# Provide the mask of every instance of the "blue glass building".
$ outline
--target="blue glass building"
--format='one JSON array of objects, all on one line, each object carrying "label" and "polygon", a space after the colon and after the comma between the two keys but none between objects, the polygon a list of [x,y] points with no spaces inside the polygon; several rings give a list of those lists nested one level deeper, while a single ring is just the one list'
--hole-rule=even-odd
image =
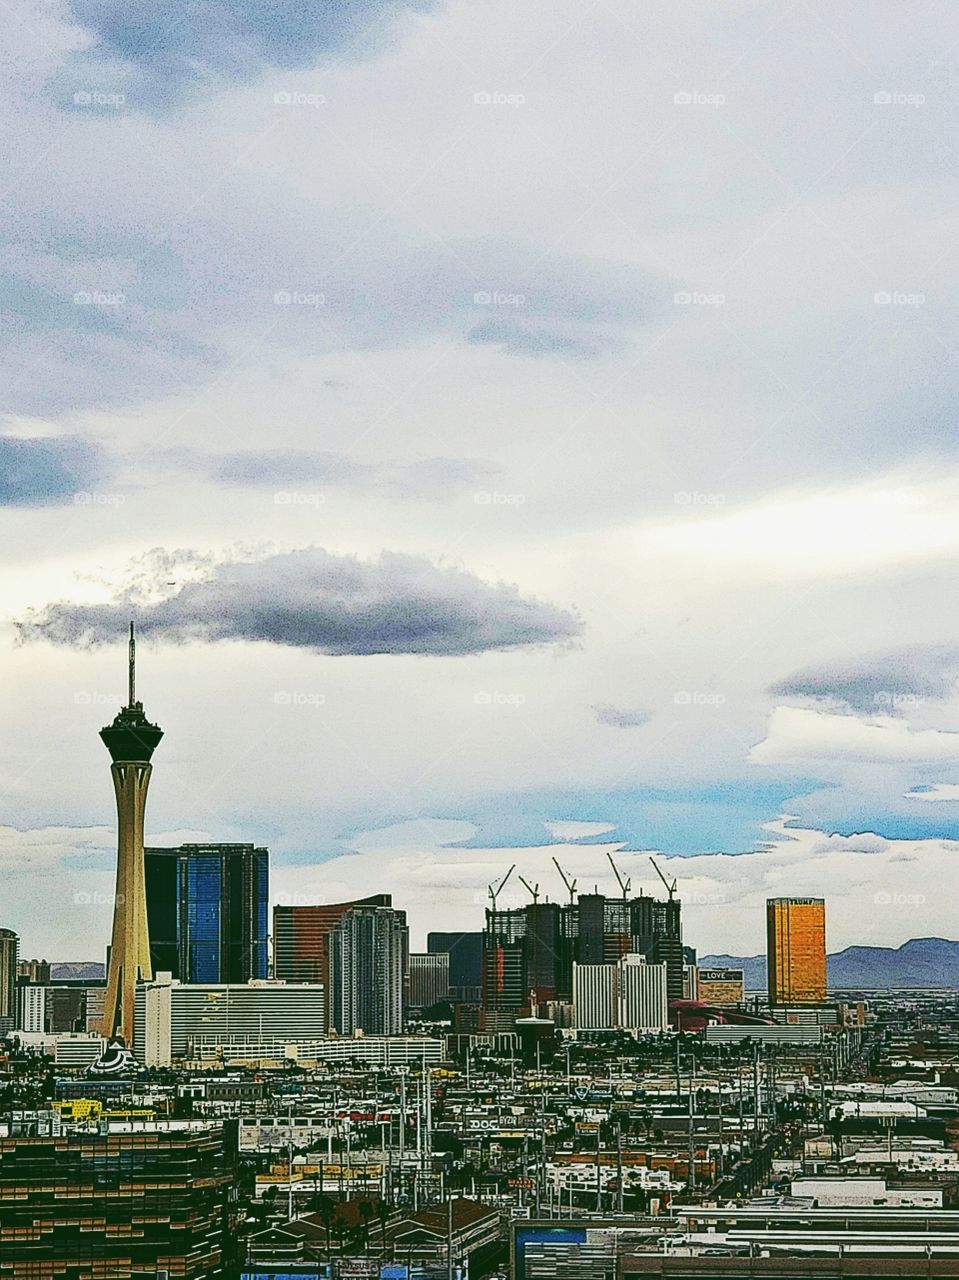
[{"label": "blue glass building", "polygon": [[239,983],[268,977],[268,945],[269,857],[267,849],[247,844],[185,845],[173,848],[145,848],[147,912],[153,974],[168,971],[182,982]]}]

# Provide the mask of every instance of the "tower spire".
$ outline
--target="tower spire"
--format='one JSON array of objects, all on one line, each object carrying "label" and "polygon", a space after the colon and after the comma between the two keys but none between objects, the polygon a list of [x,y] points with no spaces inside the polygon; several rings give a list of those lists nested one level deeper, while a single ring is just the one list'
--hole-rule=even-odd
[{"label": "tower spire", "polygon": [[128,706],[133,707],[135,703],[135,642],[134,623],[131,619],[130,625],[129,640],[129,650],[128,661],[129,665],[128,674]]}]

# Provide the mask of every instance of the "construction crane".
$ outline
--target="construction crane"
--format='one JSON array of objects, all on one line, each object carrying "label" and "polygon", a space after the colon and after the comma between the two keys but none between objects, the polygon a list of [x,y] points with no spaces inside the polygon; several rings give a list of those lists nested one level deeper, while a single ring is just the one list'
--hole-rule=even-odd
[{"label": "construction crane", "polygon": [[669,897],[671,903],[677,888],[677,880],[674,878],[671,885],[667,880],[663,873],[654,859],[650,857],[650,861],[667,890]]},{"label": "construction crane", "polygon": [[539,894],[539,886],[538,882],[535,886],[530,885],[526,879],[520,875],[518,878],[531,894],[533,901],[533,905],[535,906],[538,900]]},{"label": "construction crane", "polygon": [[571,882],[555,857],[552,860],[558,871],[569,894],[570,900],[570,905],[574,904],[577,882],[574,878]]},{"label": "construction crane", "polygon": [[513,864],[497,885],[491,884],[488,885],[488,895],[492,903],[492,911],[495,912],[497,908],[496,904],[499,895],[515,869],[515,864]]},{"label": "construction crane", "polygon": [[627,878],[625,882],[623,880],[610,853],[607,853],[607,857],[613,870],[617,881],[622,892],[623,900],[626,901],[631,887],[631,879]]}]

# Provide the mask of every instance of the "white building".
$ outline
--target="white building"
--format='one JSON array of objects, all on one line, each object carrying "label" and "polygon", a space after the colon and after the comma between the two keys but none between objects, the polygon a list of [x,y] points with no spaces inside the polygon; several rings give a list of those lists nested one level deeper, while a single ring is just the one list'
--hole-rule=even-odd
[{"label": "white building", "polygon": [[573,964],[573,999],[577,1030],[603,1030],[619,1028],[633,1032],[658,1031],[668,1028],[668,1003],[665,964],[651,964],[641,955],[629,953],[614,964],[588,965]]},{"label": "white building", "polygon": [[848,1206],[855,1207],[868,1207],[875,1206],[943,1208],[943,1186],[933,1184],[915,1184],[889,1185],[884,1177],[861,1177],[823,1176],[792,1179],[790,1194],[794,1197],[810,1197],[819,1208]]},{"label": "white building", "polygon": [[106,1047],[106,1042],[102,1036],[92,1033],[62,1033],[55,1036],[55,1060],[57,1068],[87,1068],[101,1057]]},{"label": "white building", "polygon": [[192,1051],[195,1061],[250,1062],[273,1062],[287,1059],[301,1062],[358,1063],[389,1068],[402,1066],[419,1067],[424,1061],[429,1065],[438,1064],[446,1059],[446,1046],[443,1040],[426,1036],[410,1035],[406,1036],[364,1036],[287,1040],[252,1037],[198,1037],[193,1041]]},{"label": "white building", "polygon": [[642,955],[628,954],[621,959],[616,966],[617,1004],[617,1025],[634,1033],[664,1030],[669,1026],[666,964],[649,964]]},{"label": "white building", "polygon": [[197,1040],[218,1042],[247,1037],[259,1039],[268,1037],[292,1046],[322,1037],[325,1029],[325,991],[321,984],[255,980],[242,984],[183,984],[161,972],[154,981],[138,984],[135,997],[134,1054],[144,1066],[167,1066],[190,1055]]},{"label": "white building", "polygon": [[573,1000],[576,1029],[589,1030],[599,1030],[612,1029],[616,1024],[616,964],[585,965],[573,963]]},{"label": "white building", "polygon": [[45,1030],[47,986],[30,984],[19,987],[19,1001],[18,1024],[20,1030],[29,1033],[41,1033]]}]

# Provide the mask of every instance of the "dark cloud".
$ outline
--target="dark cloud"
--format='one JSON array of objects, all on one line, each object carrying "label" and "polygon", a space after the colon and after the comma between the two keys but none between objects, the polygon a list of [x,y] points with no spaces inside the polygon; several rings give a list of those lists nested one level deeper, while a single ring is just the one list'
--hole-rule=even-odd
[{"label": "dark cloud", "polygon": [[83,606],[57,601],[16,624],[21,641],[45,640],[64,646],[86,649],[117,641],[131,616],[137,616],[145,634],[177,643],[239,640],[270,643],[334,655],[419,654],[447,656],[479,653],[570,640],[581,631],[581,623],[572,614],[550,604],[521,597],[517,588],[503,583],[489,584],[462,570],[440,567],[419,557],[385,552],[371,563],[310,548],[253,562],[229,562],[218,565],[201,581],[187,584],[175,596],[154,604],[138,604],[129,593],[107,605]]},{"label": "dark cloud", "polygon": [[[376,37],[404,12],[425,12],[435,7],[436,0],[208,0],[200,6],[192,0],[169,0],[160,6],[152,0],[71,0],[73,18],[93,37],[93,45],[75,59],[72,73],[79,91],[91,87],[123,92],[133,109],[164,109],[200,91],[250,79],[267,67],[288,68],[309,67],[322,57],[364,56],[375,47]],[[70,77],[62,77],[55,87],[65,106],[71,102]]]},{"label": "dark cloud", "polygon": [[610,704],[599,704],[593,708],[598,722],[612,727],[623,728],[640,727],[648,723],[651,718],[651,713],[643,709],[618,708]]},{"label": "dark cloud", "polygon": [[777,697],[807,698],[825,702],[843,704],[853,711],[864,714],[905,714],[926,700],[939,701],[947,700],[953,695],[959,675],[959,647],[947,645],[912,645],[865,655],[845,661],[815,665],[800,670],[770,686],[768,692]]},{"label": "dark cloud", "polygon": [[0,435],[0,506],[35,506],[60,504],[80,499],[94,484],[99,470],[100,456],[95,446],[74,436],[28,438]]}]

